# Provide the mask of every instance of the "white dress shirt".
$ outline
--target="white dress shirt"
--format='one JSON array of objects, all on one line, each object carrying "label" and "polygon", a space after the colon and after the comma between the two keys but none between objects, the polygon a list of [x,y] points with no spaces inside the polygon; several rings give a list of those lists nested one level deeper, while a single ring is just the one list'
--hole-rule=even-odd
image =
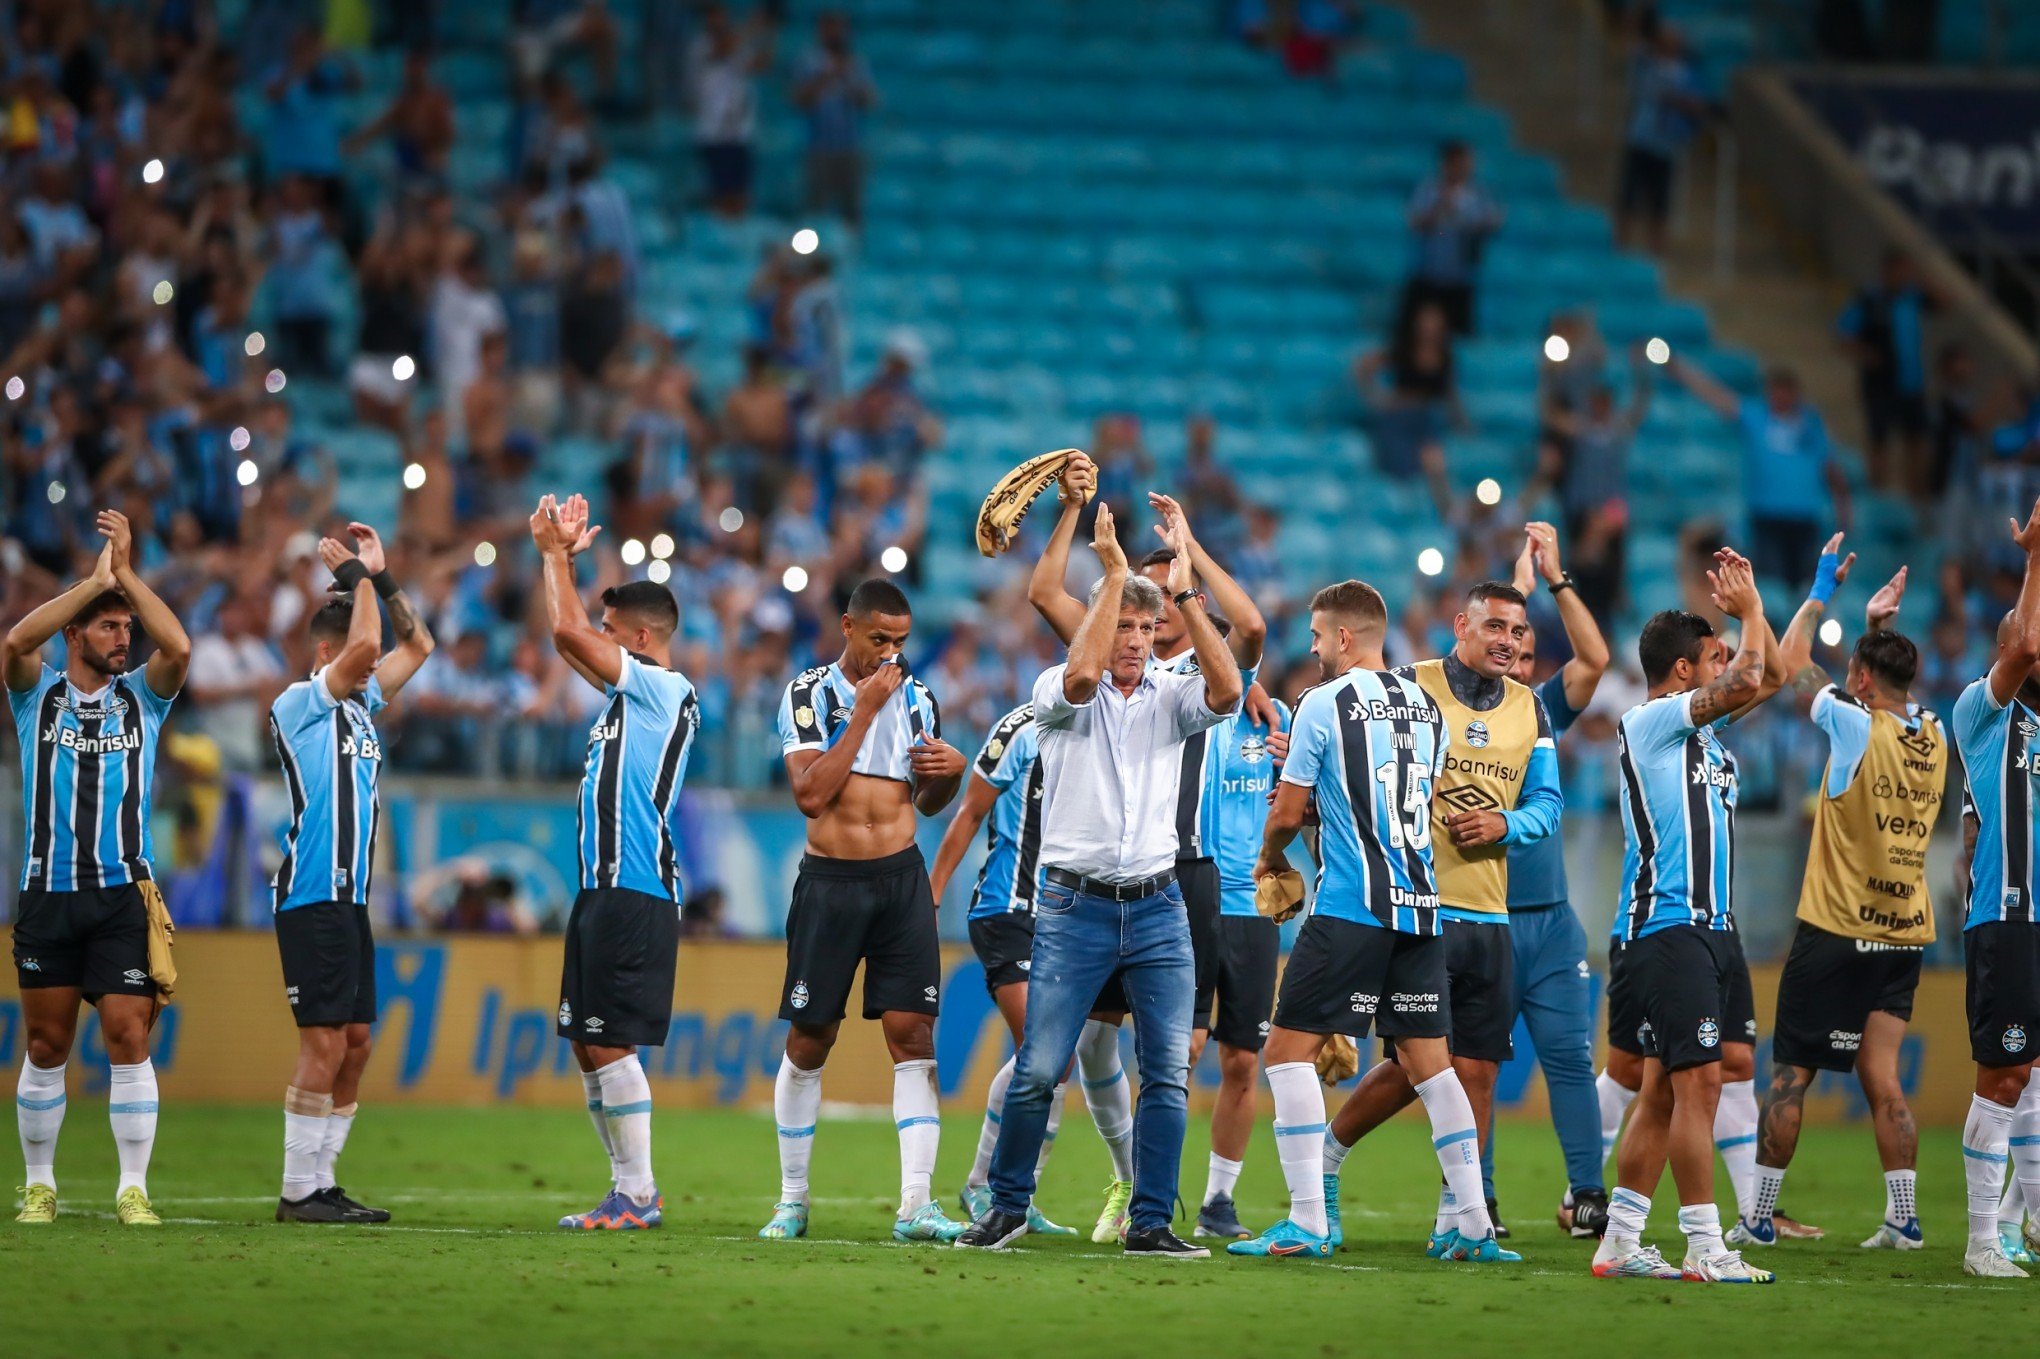
[{"label": "white dress shirt", "polygon": [[1160,873],[1175,865],[1178,847],[1176,816],[1184,739],[1219,724],[1229,713],[1212,713],[1205,701],[1205,677],[1149,667],[1131,697],[1122,694],[1107,674],[1090,702],[1078,706],[1064,692],[1065,665],[1056,665],[1037,678],[1032,696],[1043,774],[1043,817],[1040,863],[1109,882],[1128,882]]}]

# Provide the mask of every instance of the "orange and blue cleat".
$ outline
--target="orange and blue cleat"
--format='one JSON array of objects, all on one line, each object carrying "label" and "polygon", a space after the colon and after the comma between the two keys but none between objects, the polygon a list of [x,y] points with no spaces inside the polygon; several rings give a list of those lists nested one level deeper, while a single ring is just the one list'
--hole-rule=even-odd
[{"label": "orange and blue cleat", "polygon": [[586,1213],[566,1216],[559,1220],[559,1228],[578,1230],[642,1230],[660,1227],[662,1220],[663,1198],[655,1192],[651,1200],[641,1204],[617,1190],[612,1190],[596,1208]]}]

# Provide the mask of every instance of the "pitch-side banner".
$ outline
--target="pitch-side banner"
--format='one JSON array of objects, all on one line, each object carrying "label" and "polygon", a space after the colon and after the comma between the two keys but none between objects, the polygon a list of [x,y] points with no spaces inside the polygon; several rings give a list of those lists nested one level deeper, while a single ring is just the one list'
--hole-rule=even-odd
[{"label": "pitch-side banner", "polygon": [[1794,88],[1858,160],[1875,183],[1899,200],[1944,241],[1959,248],[1974,242],[1980,227],[2027,251],[2040,248],[2040,81],[2012,79],[1975,80],[1953,75],[1923,79],[1807,74],[1793,80]]},{"label": "pitch-side banner", "polygon": [[[577,1105],[584,1096],[565,1042],[554,1035],[561,947],[557,939],[386,939],[376,951],[381,1020],[364,1098],[445,1104]],[[180,993],[159,1021],[153,1048],[168,1099],[274,1104],[287,1084],[297,1048],[273,939],[265,934],[185,932],[177,940]],[[687,943],[681,950],[673,1021],[665,1045],[642,1052],[657,1100],[664,1106],[768,1105],[787,1027],[776,1015],[784,952],[775,943]],[[1967,1108],[1972,1080],[1959,972],[1933,969],[1924,974],[1901,1074],[1921,1121],[1959,1125]],[[980,1105],[987,1082],[1010,1051],[1007,1035],[984,989],[981,967],[966,949],[948,949],[936,1048],[943,1094],[954,1109]],[[891,1100],[892,1072],[877,1027],[852,1016],[829,1063],[826,1089],[830,1100],[883,1107]],[[1526,1033],[1518,1028],[1517,1059],[1503,1068],[1498,1096],[1502,1108],[1541,1114],[1546,1104]],[[10,1089],[22,1062],[23,1030],[13,971],[0,980],[0,1079]],[[1832,1121],[1864,1118],[1867,1112],[1851,1080],[1823,1075],[1808,1102],[1808,1117]],[[86,1024],[72,1066],[75,1093],[103,1092],[107,1064],[95,1019]],[[1754,977],[1762,1027],[1767,1033],[1777,969],[1764,967]],[[1217,1088],[1216,1055],[1210,1051],[1193,1079],[1193,1098]],[[1768,1054],[1759,1049],[1759,1071],[1768,1070]],[[1136,1071],[1129,1038],[1125,1063]]]}]

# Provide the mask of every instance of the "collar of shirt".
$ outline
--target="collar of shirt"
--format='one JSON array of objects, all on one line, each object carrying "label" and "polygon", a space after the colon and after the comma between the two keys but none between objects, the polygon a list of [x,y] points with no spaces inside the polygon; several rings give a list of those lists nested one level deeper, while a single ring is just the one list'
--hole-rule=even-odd
[{"label": "collar of shirt", "polygon": [[[1191,702],[1204,714],[1201,680],[1151,664],[1129,696],[1107,678],[1089,702],[1057,719],[1036,724],[1045,793],[1040,863],[1106,881],[1128,882],[1159,873],[1174,865],[1179,849],[1176,819],[1186,729],[1203,729],[1223,719],[1206,713],[1203,722],[1185,715]],[[1035,688],[1037,714],[1044,685],[1061,686],[1063,667],[1046,672]]]}]

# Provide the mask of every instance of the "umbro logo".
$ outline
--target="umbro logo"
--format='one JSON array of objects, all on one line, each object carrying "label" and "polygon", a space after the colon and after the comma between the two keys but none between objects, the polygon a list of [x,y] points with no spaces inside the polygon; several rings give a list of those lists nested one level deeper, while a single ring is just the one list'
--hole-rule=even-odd
[{"label": "umbro logo", "polygon": [[588,1034],[599,1034],[604,1029],[604,1021],[598,1016],[591,1016],[582,1021],[582,1027]]},{"label": "umbro logo", "polygon": [[1439,789],[1434,796],[1456,812],[1487,811],[1499,811],[1502,805],[1495,797],[1484,789],[1470,785],[1461,785],[1456,787]]},{"label": "umbro logo", "polygon": [[930,985],[924,989],[924,993],[925,999],[932,1002],[938,1000],[938,987]]},{"label": "umbro logo", "polygon": [[1938,745],[1926,732],[1922,731],[1902,734],[1896,738],[1898,744],[1906,749],[1923,758],[1931,758],[1937,753]]},{"label": "umbro logo", "polygon": [[139,969],[130,968],[123,973],[123,977],[130,985],[143,985],[148,979],[147,973]]}]

